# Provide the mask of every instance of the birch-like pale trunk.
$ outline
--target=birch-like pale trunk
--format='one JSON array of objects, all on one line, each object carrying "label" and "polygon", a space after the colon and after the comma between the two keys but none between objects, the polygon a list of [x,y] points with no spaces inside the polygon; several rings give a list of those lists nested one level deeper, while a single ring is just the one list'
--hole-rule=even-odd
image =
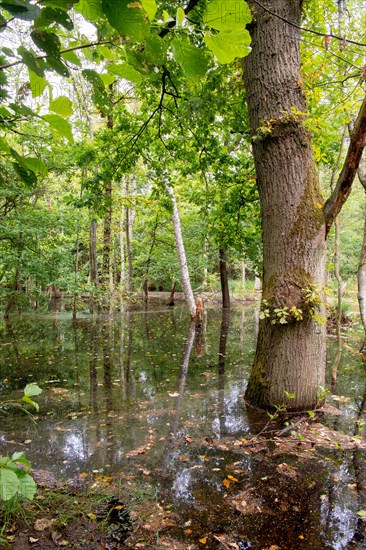
[{"label": "birch-like pale trunk", "polygon": [[196,315],[196,306],[189,275],[188,267],[182,233],[179,212],[174,191],[170,184],[164,179],[164,185],[167,192],[171,198],[173,206],[173,212],[172,219],[174,230],[176,246],[180,270],[181,280],[184,296],[188,306],[191,318],[194,319]]}]

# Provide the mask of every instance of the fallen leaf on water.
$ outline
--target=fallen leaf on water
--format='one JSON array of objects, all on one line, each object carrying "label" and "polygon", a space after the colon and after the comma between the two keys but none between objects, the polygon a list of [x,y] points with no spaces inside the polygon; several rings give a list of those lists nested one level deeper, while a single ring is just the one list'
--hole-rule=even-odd
[{"label": "fallen leaf on water", "polygon": [[55,387],[53,388],[51,388],[48,390],[57,395],[63,395],[68,393],[69,391],[69,390],[65,388]]},{"label": "fallen leaf on water", "polygon": [[36,519],[34,526],[34,529],[37,531],[43,531],[49,528],[52,524],[52,520],[51,520],[47,518]]},{"label": "fallen leaf on water", "polygon": [[179,395],[179,393],[178,392],[172,392],[174,393],[169,393],[167,394],[171,397],[178,397]]},{"label": "fallen leaf on water", "polygon": [[192,530],[190,529],[185,529],[184,532],[185,535],[189,535],[192,534]]},{"label": "fallen leaf on water", "polygon": [[178,460],[181,462],[189,462],[190,458],[185,455],[180,455]]},{"label": "fallen leaf on water", "polygon": [[299,537],[298,538],[302,540],[304,539],[304,536],[303,535],[299,535]]},{"label": "fallen leaf on water", "polygon": [[207,542],[207,537],[202,537],[204,538],[199,539],[199,542],[203,544],[206,544]]},{"label": "fallen leaf on water", "polygon": [[236,482],[239,482],[239,480],[233,476],[231,475],[229,475],[227,476],[229,480]]},{"label": "fallen leaf on water", "polygon": [[224,479],[223,482],[224,486],[227,488],[231,487],[230,486],[230,481],[228,479]]}]

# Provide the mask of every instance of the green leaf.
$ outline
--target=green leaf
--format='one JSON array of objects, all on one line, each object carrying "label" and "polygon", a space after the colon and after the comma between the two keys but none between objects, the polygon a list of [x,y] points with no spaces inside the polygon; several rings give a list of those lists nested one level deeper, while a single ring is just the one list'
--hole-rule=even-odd
[{"label": "green leaf", "polygon": [[107,66],[108,71],[113,74],[117,75],[133,83],[140,84],[143,78],[141,74],[137,71],[130,65],[127,63],[122,63],[120,64],[111,64]]},{"label": "green leaf", "polygon": [[69,122],[63,118],[57,115],[49,114],[42,117],[45,121],[49,123],[52,129],[57,131],[56,132],[62,136],[66,137],[72,144],[74,141],[72,133],[72,128]]},{"label": "green leaf", "polygon": [[103,14],[103,12],[101,4],[101,0],[80,0],[75,6],[75,10],[82,14],[84,18],[89,21],[94,22],[98,20]]},{"label": "green leaf", "polygon": [[29,500],[32,500],[36,492],[37,488],[36,484],[32,476],[27,473],[24,473],[24,475],[20,475],[19,474],[18,479],[20,483],[20,487],[18,491],[23,497]]},{"label": "green leaf", "polygon": [[116,79],[114,75],[106,73],[101,73],[100,76],[105,86],[108,86],[113,83]]},{"label": "green leaf", "polygon": [[205,54],[199,49],[180,38],[176,37],[172,42],[172,50],[174,58],[181,67],[187,79],[192,82],[195,82],[204,77],[207,71],[208,64],[208,60]]},{"label": "green leaf", "polygon": [[40,16],[41,11],[37,5],[27,2],[20,0],[15,0],[11,1],[0,1],[0,7],[8,11],[10,14],[19,19],[27,21],[32,21],[36,19]]},{"label": "green leaf", "polygon": [[34,396],[40,395],[42,393],[42,389],[35,383],[30,383],[28,384],[27,384],[23,391],[24,391],[24,395],[29,397]]},{"label": "green leaf", "polygon": [[148,17],[151,22],[154,18],[157,10],[157,5],[155,0],[141,0],[142,6]]},{"label": "green leaf", "polygon": [[245,29],[241,32],[221,32],[214,35],[207,33],[204,36],[204,40],[207,46],[216,57],[218,62],[222,64],[231,63],[233,62],[235,58],[241,58],[247,56],[251,50],[249,46],[251,42],[251,38],[249,32]]},{"label": "green leaf", "polygon": [[39,76],[42,77],[44,76],[44,68],[45,64],[43,60],[39,59],[36,59],[33,53],[22,46],[21,46],[16,50],[21,57],[26,66]]},{"label": "green leaf", "polygon": [[61,60],[57,57],[56,57],[51,56],[47,58],[47,66],[54,70],[59,74],[64,77],[68,77],[69,75],[69,71],[67,67],[63,64]]},{"label": "green leaf", "polygon": [[144,37],[148,35],[150,28],[145,19],[145,14],[142,3],[139,1],[121,0],[117,3],[113,0],[102,0],[102,8],[111,26],[117,30],[121,36],[129,37],[137,41],[141,41]]},{"label": "green leaf", "polygon": [[16,463],[18,463],[18,462],[25,465],[25,466],[29,468],[31,467],[30,463],[26,458],[24,454],[24,452],[19,452],[19,451],[12,454],[11,460]]},{"label": "green leaf", "polygon": [[16,474],[12,471],[6,468],[0,467],[0,499],[4,501],[9,500],[17,494],[20,488],[20,483]]},{"label": "green leaf", "polygon": [[69,16],[67,12],[59,8],[54,8],[48,6],[42,9],[40,18],[36,22],[36,27],[47,27],[55,22],[61,25],[68,30],[73,30],[73,23]]},{"label": "green leaf", "polygon": [[104,84],[99,74],[95,71],[91,69],[84,69],[82,72],[83,75],[90,84],[92,84],[93,88],[98,88],[104,90]]},{"label": "green leaf", "polygon": [[30,88],[32,95],[33,99],[35,97],[41,96],[48,83],[46,79],[38,75],[32,71],[33,70],[28,69],[30,81]]},{"label": "green leaf", "polygon": [[1,137],[0,138],[0,151],[7,153],[10,153],[10,147],[6,141]]},{"label": "green leaf", "polygon": [[34,29],[31,33],[31,37],[34,43],[42,50],[48,55],[53,56],[59,56],[59,54],[61,43],[59,37],[55,33],[47,32],[41,29]]},{"label": "green leaf", "polygon": [[38,173],[43,175],[46,176],[48,175],[48,170],[44,163],[40,159],[31,157],[22,157],[21,161],[23,165],[26,168],[33,171],[33,172],[37,174]]},{"label": "green leaf", "polygon": [[211,28],[221,31],[235,31],[239,32],[244,30],[246,24],[250,23],[252,19],[250,10],[248,4],[243,0],[211,0],[207,5],[203,20]]},{"label": "green leaf", "polygon": [[35,408],[38,413],[39,409],[39,405],[29,397],[28,396],[24,396],[21,398],[21,402],[24,403],[28,404]]},{"label": "green leaf", "polygon": [[72,103],[70,99],[68,97],[64,96],[60,96],[54,100],[50,101],[49,106],[50,110],[51,110],[65,117],[69,117],[73,114]]},{"label": "green leaf", "polygon": [[73,51],[69,51],[71,52],[65,52],[61,54],[61,57],[67,61],[77,66],[81,67],[82,65],[80,60],[76,53]]},{"label": "green leaf", "polygon": [[97,48],[100,53],[104,58],[105,59],[111,61],[115,60],[115,55],[113,51],[111,49],[104,45],[102,45]]},{"label": "green leaf", "polygon": [[176,17],[176,24],[177,28],[181,27],[183,22],[185,18],[185,14],[184,10],[180,7],[177,8]]}]

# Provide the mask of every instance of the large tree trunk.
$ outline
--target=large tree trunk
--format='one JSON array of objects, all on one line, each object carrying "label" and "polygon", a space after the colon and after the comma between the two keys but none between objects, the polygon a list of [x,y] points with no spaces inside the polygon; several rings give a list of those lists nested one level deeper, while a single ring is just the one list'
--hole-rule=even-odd
[{"label": "large tree trunk", "polygon": [[[299,30],[255,4],[255,16],[251,27],[252,51],[246,59],[244,73],[251,130],[253,134],[253,150],[261,203],[263,235],[263,298],[269,303],[270,317],[260,321],[255,359],[246,394],[247,400],[256,405],[269,408],[285,402],[290,409],[311,408],[317,404],[319,387],[325,384],[325,326],[312,319],[304,303],[304,292],[306,288],[322,287],[324,279],[325,251],[325,224],[322,208],[323,204],[309,136],[300,117],[292,112],[304,112],[306,108],[300,73]],[[271,11],[296,24],[300,24],[301,0],[272,0]],[[272,323],[277,318],[274,308],[294,307],[304,310],[304,320],[289,319],[286,324]],[[295,395],[294,399],[286,398],[286,391]]]},{"label": "large tree trunk", "polygon": [[181,282],[185,299],[189,308],[191,318],[194,319],[196,315],[196,305],[191,285],[190,280],[182,233],[179,213],[174,191],[170,184],[164,179],[164,185],[167,192],[171,198],[173,206],[173,213],[172,218],[179,264],[180,268]]}]

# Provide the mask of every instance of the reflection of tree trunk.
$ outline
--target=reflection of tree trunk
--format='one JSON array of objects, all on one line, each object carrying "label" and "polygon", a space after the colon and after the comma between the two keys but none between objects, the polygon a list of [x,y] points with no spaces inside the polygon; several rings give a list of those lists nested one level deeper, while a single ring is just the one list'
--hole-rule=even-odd
[{"label": "reflection of tree trunk", "polygon": [[240,334],[240,349],[242,350],[244,349],[245,333],[245,311],[243,307],[241,314]]},{"label": "reflection of tree trunk", "polygon": [[107,412],[111,411],[113,407],[112,388],[111,362],[112,346],[111,325],[109,320],[103,327],[103,364],[104,380],[105,403]]},{"label": "reflection of tree trunk", "polygon": [[[360,450],[353,453],[353,462],[355,477],[357,494],[358,510],[366,510],[366,471],[364,462],[364,458]],[[363,421],[365,420],[366,412],[366,386],[365,388],[362,401],[359,406],[355,424],[354,435],[359,437],[362,432],[363,426]],[[357,520],[356,528],[353,539],[354,542],[366,541],[366,521],[360,517]]]},{"label": "reflection of tree trunk", "polygon": [[226,352],[227,338],[230,321],[230,310],[223,308],[222,312],[222,316],[220,336],[218,359],[218,410],[220,430],[220,437],[224,436],[225,430],[225,370]]},{"label": "reflection of tree trunk", "polygon": [[195,335],[195,323],[191,322],[189,326],[188,331],[187,337],[184,343],[183,352],[180,367],[178,387],[178,391],[179,395],[177,397],[175,407],[175,416],[173,426],[173,432],[175,436],[179,425],[181,404],[182,402],[185,384],[188,371],[189,363],[190,358],[193,346]]},{"label": "reflection of tree trunk", "polygon": [[228,277],[226,257],[226,250],[220,247],[219,254],[220,276],[221,285],[222,299],[222,308],[230,308],[230,297],[228,281]]},{"label": "reflection of tree trunk", "polygon": [[165,188],[171,199],[173,207],[173,212],[172,219],[175,237],[175,241],[180,269],[181,280],[184,296],[188,306],[191,319],[194,319],[196,314],[196,306],[191,284],[185,250],[182,233],[179,211],[174,191],[172,187],[167,180],[164,181]]},{"label": "reflection of tree trunk", "polygon": [[4,319],[8,319],[11,312],[14,308],[16,303],[16,293],[19,289],[19,270],[17,267],[15,274],[14,279],[11,290],[11,293],[8,300],[4,315]]},{"label": "reflection of tree trunk", "polygon": [[97,396],[98,390],[97,369],[97,365],[99,352],[99,344],[98,325],[91,321],[89,338],[91,349],[90,363],[89,367],[90,371],[90,405],[92,408],[94,414],[97,415],[98,413],[98,400]]},{"label": "reflection of tree trunk", "polygon": [[[361,351],[364,352],[366,345],[366,214],[364,214],[364,229],[363,242],[361,250],[359,265],[358,270],[358,298],[361,320],[364,331],[364,337],[360,352]],[[366,193],[366,176],[364,167],[364,163],[363,158],[359,165],[358,172],[358,176],[361,183]]]},{"label": "reflection of tree trunk", "polygon": [[171,291],[167,304],[167,306],[173,307],[175,304],[174,298],[176,290],[176,282],[174,282],[172,287]]},{"label": "reflection of tree trunk", "polygon": [[127,399],[131,399],[135,395],[136,391],[136,384],[133,371],[132,362],[132,357],[133,335],[133,328],[131,315],[129,311],[127,315],[128,331],[128,338],[126,358],[125,365],[125,375],[127,394]]}]

